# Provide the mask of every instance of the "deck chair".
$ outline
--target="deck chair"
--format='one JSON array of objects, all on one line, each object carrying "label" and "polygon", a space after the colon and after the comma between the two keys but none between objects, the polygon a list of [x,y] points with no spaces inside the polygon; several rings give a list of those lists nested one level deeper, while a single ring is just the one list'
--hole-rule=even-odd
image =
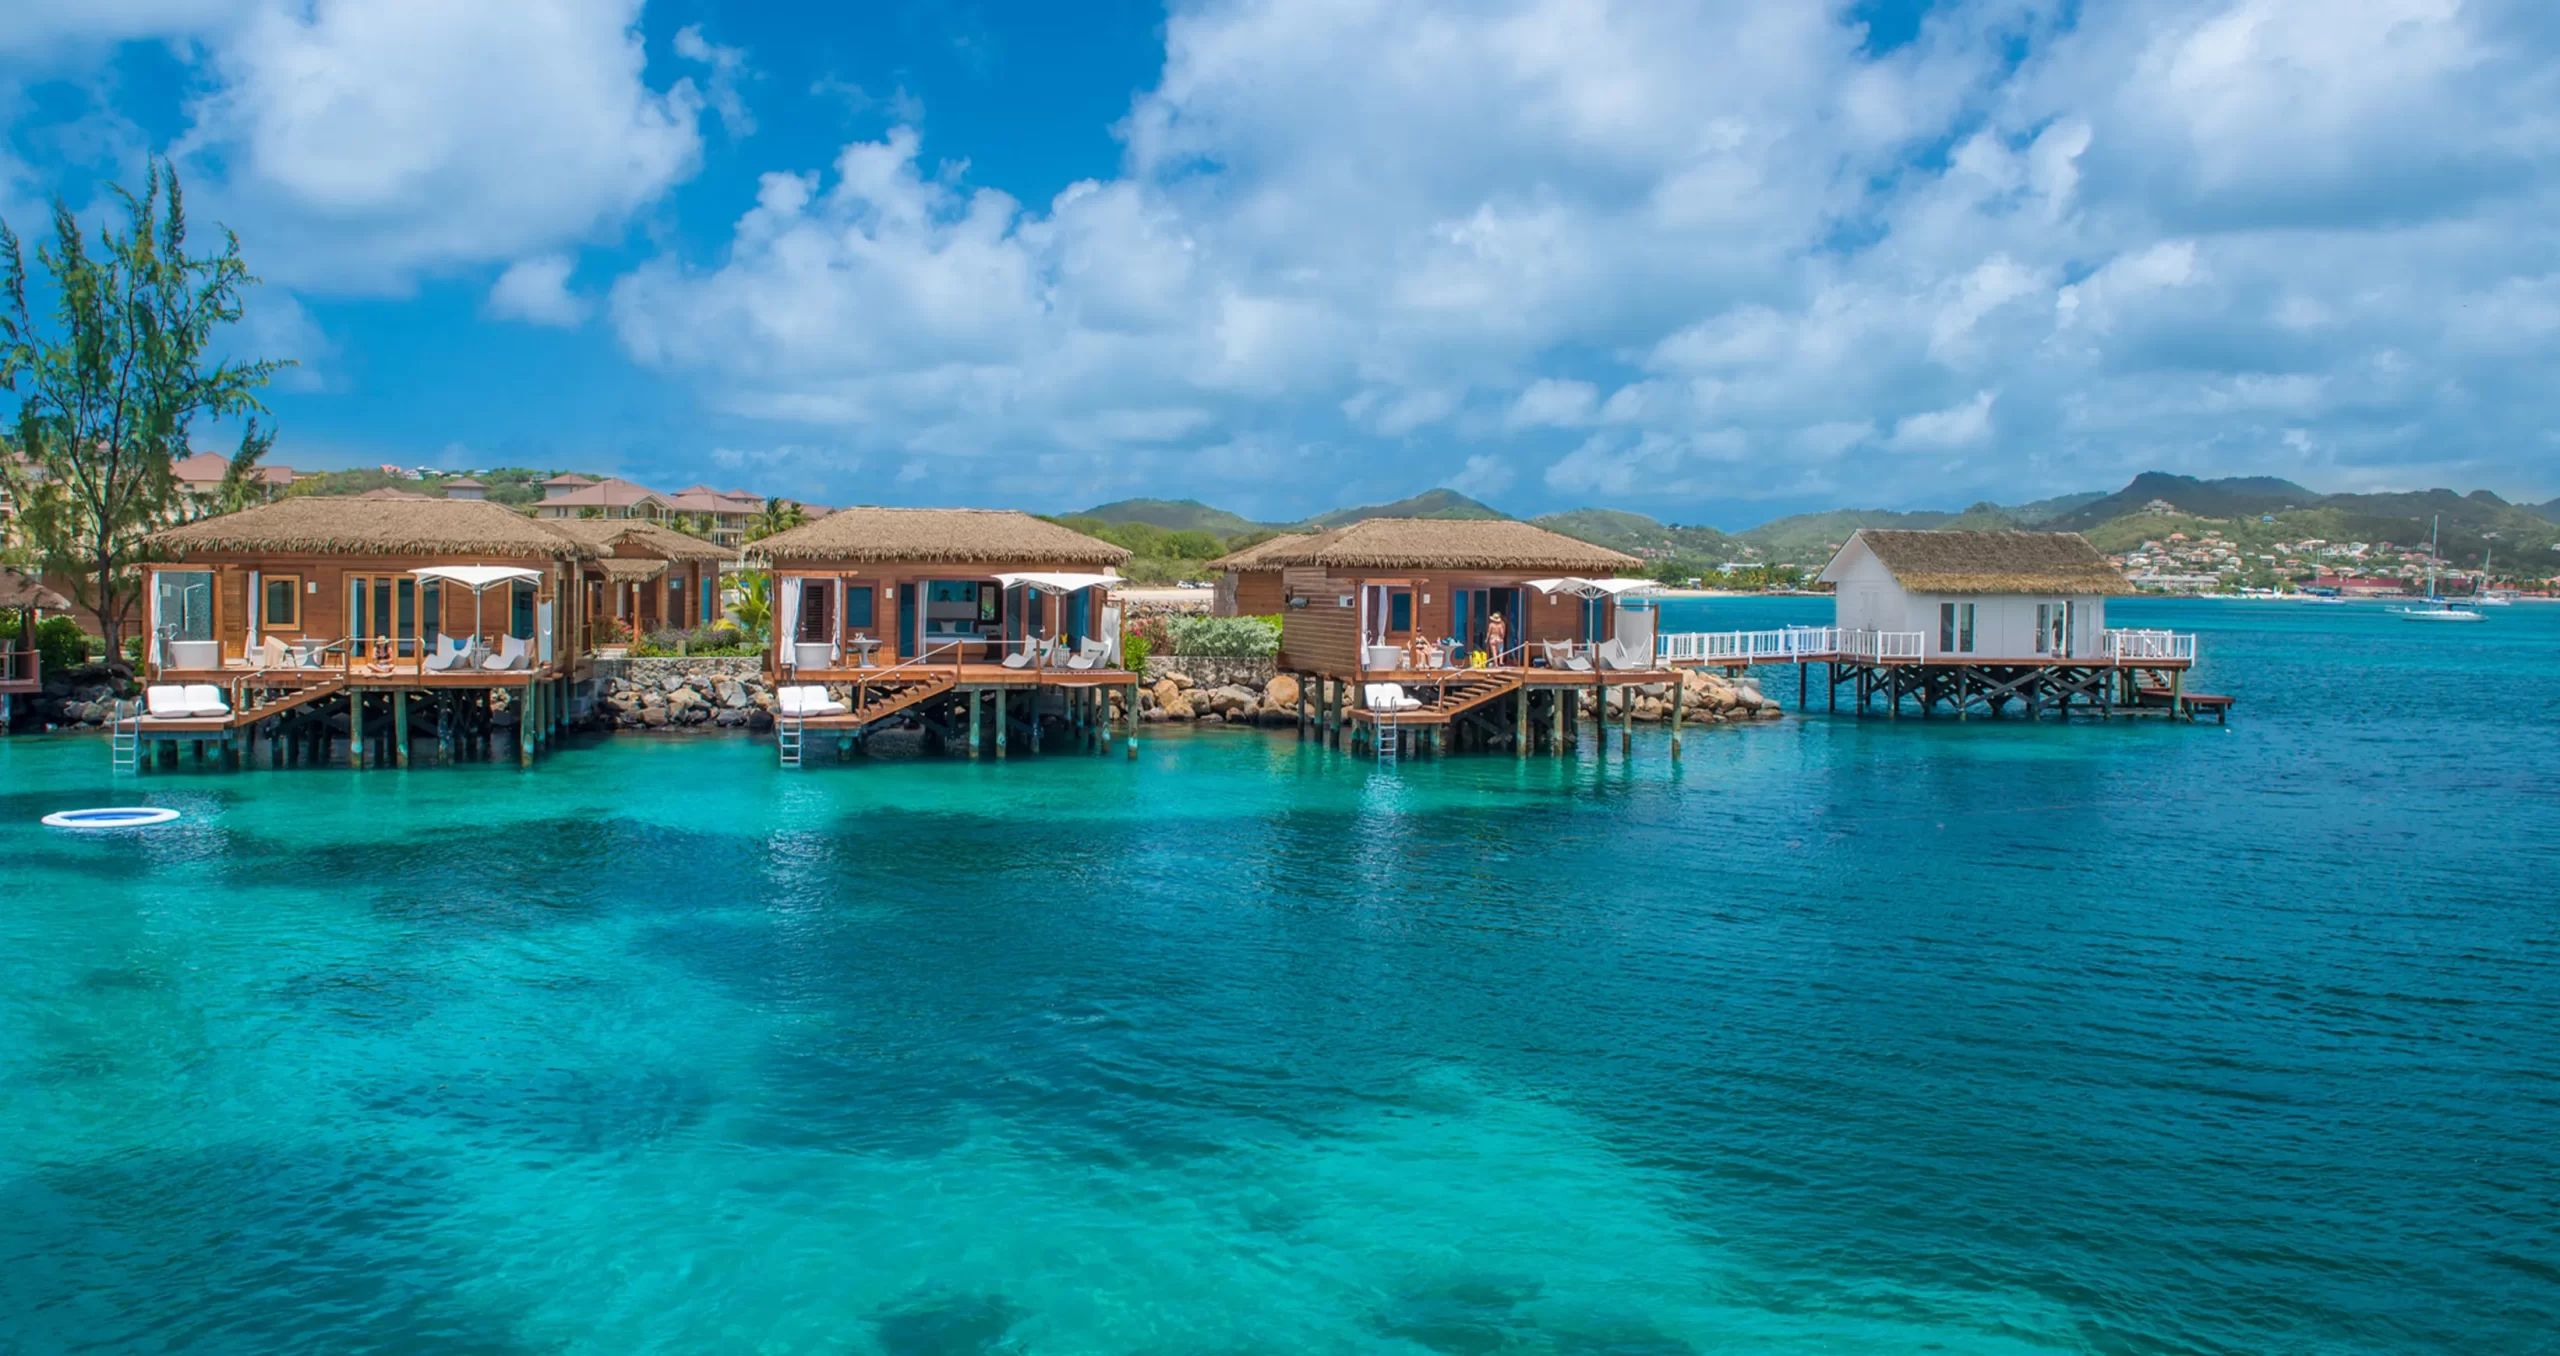
[{"label": "deck chair", "polygon": [[186,685],[183,691],[189,715],[199,717],[226,716],[230,714],[230,709],[219,687],[209,684]]},{"label": "deck chair", "polygon": [[1390,712],[1418,709],[1425,705],[1420,700],[1407,696],[1399,683],[1377,683],[1365,685],[1364,695],[1367,706],[1373,711]]},{"label": "deck chair", "polygon": [[499,671],[530,668],[531,664],[531,649],[525,640],[511,636],[501,638],[498,651],[481,662],[482,670]]},{"label": "deck chair", "polygon": [[428,671],[446,671],[471,667],[472,642],[452,637],[439,632],[435,635],[431,652],[423,662],[423,668]]},{"label": "deck chair", "polygon": [[1575,654],[1575,645],[1571,642],[1541,641],[1545,647],[1550,667],[1575,672],[1590,672],[1594,664],[1589,657]]},{"label": "deck chair", "polygon": [[145,711],[151,718],[180,719],[193,715],[191,704],[184,687],[179,685],[150,685],[145,690]]},{"label": "deck chair", "polygon": [[1002,667],[1016,670],[1039,666],[1041,641],[1025,637],[1019,649],[1004,656],[1000,662]]},{"label": "deck chair", "polygon": [[1085,671],[1097,668],[1110,651],[1111,647],[1108,641],[1088,639],[1081,644],[1080,651],[1069,658],[1066,667],[1072,670]]}]

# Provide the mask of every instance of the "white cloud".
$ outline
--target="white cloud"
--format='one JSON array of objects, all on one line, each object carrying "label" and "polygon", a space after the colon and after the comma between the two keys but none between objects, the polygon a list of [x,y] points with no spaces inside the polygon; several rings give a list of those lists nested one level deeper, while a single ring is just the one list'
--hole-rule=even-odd
[{"label": "white cloud", "polygon": [[[1343,0],[1285,7],[1204,0],[1172,7],[1164,68],[1122,123],[1123,171],[1027,205],[934,158],[911,129],[847,147],[831,167],[779,166],[710,262],[661,257],[613,288],[614,333],[641,363],[693,377],[726,413],[824,428],[934,475],[979,462],[1124,487],[1173,467],[1313,503],[1370,474],[1617,498],[1643,507],[1843,486],[1868,502],[1946,501],[2105,486],[2134,464],[2190,471],[2282,470],[2289,430],[2313,440],[2341,475],[2443,464],[2450,443],[2483,472],[2542,479],[2530,431],[2550,421],[2534,374],[2560,355],[2542,226],[2560,195],[2560,124],[2548,94],[2560,33],[2525,6],[2440,0],[2132,0],[2057,23],[2043,6],[1988,0],[1935,7],[1912,44],[1875,56],[1836,6],[1596,6],[1573,0]],[[1296,477],[1263,475],[1276,455],[1298,459]]]},{"label": "white cloud", "polygon": [[1991,411],[1997,397],[1995,392],[1984,390],[1962,404],[1908,416],[1896,423],[1890,444],[1898,450],[1955,450],[1981,445],[1992,432]]},{"label": "white cloud", "polygon": [[218,216],[256,241],[262,271],[281,282],[354,290],[401,290],[421,271],[525,256],[612,229],[692,173],[699,160],[702,95],[688,79],[660,91],[644,83],[637,0],[447,0],[431,5],[379,4],[356,0],[269,1],[198,18],[209,87],[188,104],[191,128],[175,147],[207,218]]},{"label": "white cloud", "polygon": [[574,265],[566,255],[552,254],[521,260],[509,266],[494,283],[489,293],[487,309],[492,316],[548,326],[574,327],[584,322],[588,304],[570,291],[567,284]]},{"label": "white cloud", "polygon": [[706,100],[732,138],[750,136],[756,129],[756,123],[745,105],[739,87],[743,80],[752,77],[743,49],[715,44],[706,39],[699,23],[681,28],[674,37],[674,50],[680,58],[708,66]]},{"label": "white cloud", "polygon": [[1518,479],[1515,469],[1507,460],[1487,454],[1475,454],[1469,456],[1459,471],[1444,482],[1447,487],[1480,500],[1503,493]]}]

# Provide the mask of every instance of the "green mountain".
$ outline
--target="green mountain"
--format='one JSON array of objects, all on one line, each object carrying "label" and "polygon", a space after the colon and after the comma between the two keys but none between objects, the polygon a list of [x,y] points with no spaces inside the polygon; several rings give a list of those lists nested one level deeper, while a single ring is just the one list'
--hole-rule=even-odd
[{"label": "green mountain", "polygon": [[2003,511],[2021,527],[2034,527],[2044,525],[2085,505],[2106,497],[2103,492],[2092,491],[2064,495],[2017,505],[2005,506]]},{"label": "green mountain", "polygon": [[1111,525],[1145,524],[1173,531],[1206,531],[1223,538],[1260,530],[1265,526],[1193,499],[1174,500],[1131,498],[1100,505],[1069,516],[1095,519]]},{"label": "green mountain", "polygon": [[1370,518],[1509,519],[1508,515],[1454,490],[1439,488],[1387,504],[1363,506],[1336,510],[1307,520],[1311,525],[1325,530]]},{"label": "green mountain", "polygon": [[1712,527],[1667,525],[1642,514],[1604,509],[1583,509],[1542,516],[1531,521],[1537,526],[1590,543],[1656,560],[1680,560],[1704,568],[1743,556],[1740,541]]},{"label": "green mountain", "polygon": [[2082,530],[2131,514],[2141,513],[2154,502],[2165,503],[2177,512],[2201,518],[2224,519],[2275,513],[2312,504],[2323,496],[2292,482],[2274,477],[2243,477],[2212,480],[2148,471],[2137,476],[2123,490],[2090,501],[2046,521],[2045,525],[2057,530]]},{"label": "green mountain", "polygon": [[2525,506],[2527,511],[2555,522],[2560,522],[2560,498],[2539,505]]}]

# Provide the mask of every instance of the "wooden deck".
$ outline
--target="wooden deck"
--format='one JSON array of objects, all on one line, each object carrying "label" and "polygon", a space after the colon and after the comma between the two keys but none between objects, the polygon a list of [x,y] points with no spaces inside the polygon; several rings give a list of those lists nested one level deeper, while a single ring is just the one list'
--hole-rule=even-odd
[{"label": "wooden deck", "polygon": [[1140,674],[1120,669],[1008,668],[999,663],[969,662],[960,664],[913,664],[867,668],[796,669],[774,676],[768,669],[769,681],[777,685],[807,685],[850,686],[919,681],[930,678],[950,677],[950,687],[1073,688],[1120,686],[1145,681]]},{"label": "wooden deck", "polygon": [[420,670],[415,661],[395,661],[390,668],[381,670],[362,664],[350,667],[257,669],[235,664],[216,669],[163,667],[148,682],[154,684],[211,684],[228,690],[245,682],[250,688],[285,690],[329,684],[377,689],[471,689],[520,687],[530,682],[573,677],[569,667],[558,662],[521,669]]}]

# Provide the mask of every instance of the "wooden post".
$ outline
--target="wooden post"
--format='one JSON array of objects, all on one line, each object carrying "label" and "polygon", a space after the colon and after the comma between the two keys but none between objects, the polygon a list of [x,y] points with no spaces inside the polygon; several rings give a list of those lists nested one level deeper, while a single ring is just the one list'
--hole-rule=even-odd
[{"label": "wooden post", "polygon": [[360,768],[364,765],[363,710],[365,693],[363,689],[351,689],[349,705],[350,766]]},{"label": "wooden post", "polygon": [[528,678],[522,694],[514,704],[518,715],[518,746],[520,766],[529,767],[533,761],[535,730],[531,707],[532,679]]},{"label": "wooden post", "polygon": [[964,699],[967,705],[967,736],[968,750],[967,757],[971,762],[980,759],[983,735],[981,711],[985,694],[983,689],[964,689]]},{"label": "wooden post", "polygon": [[392,712],[394,761],[396,766],[404,768],[409,765],[409,732],[407,714],[407,702],[408,694],[406,689],[394,689],[390,708]]},{"label": "wooden post", "polygon": [[1140,684],[1133,680],[1127,687],[1124,700],[1124,713],[1126,721],[1126,758],[1136,760],[1138,751],[1137,728]]},{"label": "wooden post", "polygon": [[1603,680],[1596,684],[1595,716],[1597,739],[1597,752],[1605,758],[1606,744],[1608,733],[1608,713],[1607,709],[1610,693],[1610,685]]},{"label": "wooden post", "polygon": [[1683,708],[1685,692],[1685,681],[1675,674],[1671,716],[1672,733],[1670,748],[1672,758],[1675,762],[1680,760],[1682,753]]}]

